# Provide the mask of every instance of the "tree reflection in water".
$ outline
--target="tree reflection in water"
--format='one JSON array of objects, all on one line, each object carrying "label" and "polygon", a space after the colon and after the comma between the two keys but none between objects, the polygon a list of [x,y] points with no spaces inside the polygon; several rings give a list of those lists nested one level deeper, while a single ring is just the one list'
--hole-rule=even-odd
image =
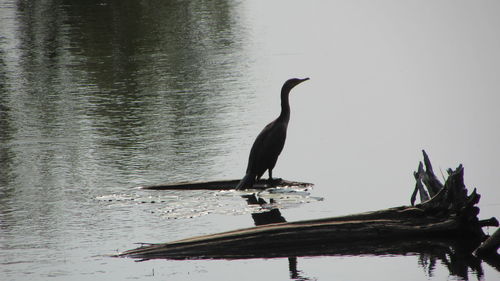
[{"label": "tree reflection in water", "polygon": [[469,273],[470,271],[475,275],[478,280],[482,279],[484,274],[481,263],[481,260],[470,253],[479,245],[468,241],[454,241],[450,240],[436,241],[431,241],[416,243],[416,247],[420,247],[422,249],[419,255],[419,264],[427,273],[429,277],[433,277],[437,262],[439,262],[446,267],[450,274],[450,275],[459,277],[463,280],[469,280]]}]

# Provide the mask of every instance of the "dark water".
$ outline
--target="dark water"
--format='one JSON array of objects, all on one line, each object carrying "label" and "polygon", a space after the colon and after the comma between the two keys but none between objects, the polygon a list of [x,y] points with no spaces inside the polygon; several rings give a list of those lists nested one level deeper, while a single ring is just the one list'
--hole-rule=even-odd
[{"label": "dark water", "polygon": [[295,265],[287,259],[257,259],[233,261],[151,261],[140,263],[105,256],[135,247],[137,242],[162,242],[254,225],[250,213],[263,211],[261,207],[247,205],[238,192],[168,192],[146,191],[133,188],[144,184],[241,178],[251,143],[262,126],[278,114],[280,84],[289,77],[312,77],[292,92],[292,115],[287,144],[274,172],[278,177],[316,183],[314,190],[260,194],[267,200],[273,199],[287,220],[325,217],[407,204],[413,187],[412,171],[416,168],[423,147],[441,170],[464,163],[466,183],[483,194],[480,217],[497,216],[500,209],[496,167],[500,154],[500,115],[499,111],[500,39],[497,2],[441,2],[430,7],[410,2],[384,1],[384,5],[365,2],[337,1],[333,3],[205,1],[1,1],[0,6],[0,264],[1,280],[120,280],[127,279],[224,280],[262,278],[277,280],[390,280],[499,279],[498,271],[484,263],[478,268],[450,262],[456,258],[451,252],[439,257],[414,254],[386,256],[297,258]]}]

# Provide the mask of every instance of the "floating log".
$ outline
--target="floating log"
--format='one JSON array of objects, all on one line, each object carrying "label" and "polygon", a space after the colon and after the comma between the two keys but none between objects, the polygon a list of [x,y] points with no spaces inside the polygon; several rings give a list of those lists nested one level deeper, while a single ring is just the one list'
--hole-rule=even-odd
[{"label": "floating log", "polygon": [[475,206],[481,198],[475,189],[469,196],[463,181],[463,169],[462,164],[454,170],[448,169],[448,178],[443,186],[434,175],[428,157],[424,152],[425,169],[420,165],[415,177],[417,181],[416,190],[422,190],[424,184],[428,193],[432,195],[430,199],[414,206],[403,206],[370,212],[339,217],[293,222],[275,223],[221,233],[190,238],[163,244],[151,244],[121,253],[115,256],[145,259],[161,258],[170,259],[229,259],[263,257],[281,257],[335,254],[345,255],[389,253],[398,250],[392,246],[410,245],[415,242],[440,240],[465,241],[473,244],[470,253],[487,237],[481,229],[485,226],[498,226],[498,221],[494,218],[483,220],[478,219],[479,208]]},{"label": "floating log", "polygon": [[[204,182],[185,182],[165,184],[152,185],[146,186],[141,186],[140,189],[155,190],[228,190],[235,189],[240,180],[238,178],[233,180],[224,180]],[[271,184],[268,180],[261,179],[254,184],[253,189],[260,189],[260,190],[272,187],[289,187],[308,188],[313,186],[313,183],[308,183],[293,181],[286,180],[279,178],[274,178]]]}]

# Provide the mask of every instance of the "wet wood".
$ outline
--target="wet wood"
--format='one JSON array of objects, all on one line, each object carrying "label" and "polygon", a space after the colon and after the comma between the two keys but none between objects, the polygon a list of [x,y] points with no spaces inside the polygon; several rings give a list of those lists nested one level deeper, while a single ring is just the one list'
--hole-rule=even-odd
[{"label": "wet wood", "polygon": [[[117,256],[147,259],[156,258],[179,259],[222,258],[228,259],[258,257],[268,257],[337,254],[375,254],[389,251],[396,242],[410,245],[414,241],[429,241],[437,239],[445,239],[455,241],[466,241],[475,245],[470,252],[488,237],[481,229],[485,226],[498,226],[498,221],[494,218],[482,221],[477,218],[480,209],[475,205],[479,202],[480,196],[475,189],[469,195],[463,181],[463,169],[461,165],[454,170],[449,169],[447,181],[442,185],[434,175],[428,157],[424,151],[424,164],[420,164],[418,170],[415,174],[417,192],[421,192],[425,186],[427,193],[432,195],[430,199],[413,206],[403,206],[382,210],[339,217],[293,222],[275,223],[221,233],[190,238],[163,244],[152,244],[118,254]],[[414,202],[415,191],[410,201]]]},{"label": "wet wood", "polygon": [[[386,243],[390,244],[399,239],[417,238],[456,237],[462,227],[454,220],[445,220],[424,218],[416,219],[401,219],[405,217],[413,217],[403,214],[400,219],[368,219],[352,220],[342,217],[311,221],[272,224],[211,235],[196,237],[164,244],[150,245],[125,252],[118,255],[144,259],[158,258],[181,259],[206,258],[224,258],[229,259],[259,257],[300,256],[312,252],[319,254],[354,254],[363,253],[362,247],[367,247]],[[376,252],[384,252],[389,245],[385,245],[383,251],[378,245],[370,251]],[[395,213],[402,210],[394,210]],[[369,218],[373,214],[367,214]]]},{"label": "wet wood", "polygon": [[500,256],[498,252],[500,245],[500,229],[497,229],[492,235],[477,248],[475,252],[476,256],[483,260],[498,271],[500,272]]},{"label": "wet wood", "polygon": [[[157,190],[230,190],[236,187],[240,180],[238,178],[233,180],[225,180],[202,182],[185,182],[165,184],[154,185],[146,186],[141,186],[140,189]],[[291,186],[297,188],[306,188],[314,186],[312,183],[306,183],[302,182],[292,181],[276,178],[271,183],[267,180],[262,179],[254,184],[253,189],[264,189],[272,187],[286,187]]]}]

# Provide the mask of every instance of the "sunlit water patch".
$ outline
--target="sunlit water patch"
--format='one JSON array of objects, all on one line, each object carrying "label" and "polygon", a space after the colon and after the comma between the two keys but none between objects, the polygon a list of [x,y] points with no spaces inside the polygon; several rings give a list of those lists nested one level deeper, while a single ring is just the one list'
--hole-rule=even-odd
[{"label": "sunlit water patch", "polygon": [[[234,190],[222,191],[198,190],[170,191],[147,191],[139,189],[132,189],[128,192],[109,194],[96,197],[96,199],[109,207],[124,207],[139,208],[144,211],[161,217],[165,219],[183,219],[203,216],[211,214],[240,215],[265,212],[274,209],[285,209],[297,207],[303,204],[323,201],[322,197],[311,196],[309,189],[305,188],[292,188],[288,187],[284,188],[272,188],[262,191],[238,191]],[[255,197],[255,200],[248,200],[249,196]]]}]

